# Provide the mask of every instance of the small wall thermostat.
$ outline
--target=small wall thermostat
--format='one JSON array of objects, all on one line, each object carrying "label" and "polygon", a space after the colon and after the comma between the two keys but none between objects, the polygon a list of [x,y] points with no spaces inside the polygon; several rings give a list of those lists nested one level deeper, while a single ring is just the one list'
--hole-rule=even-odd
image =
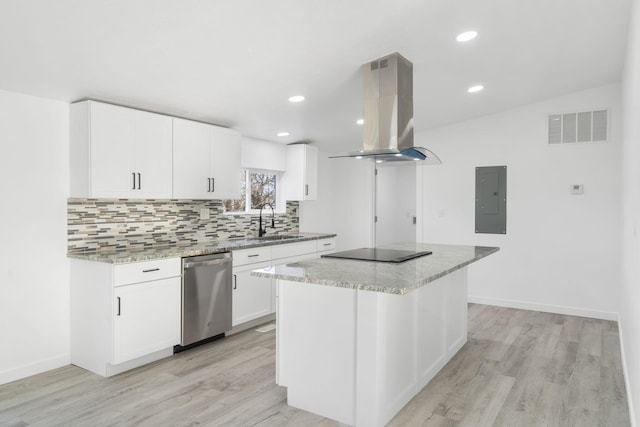
[{"label": "small wall thermostat", "polygon": [[576,195],[580,195],[584,193],[584,189],[582,184],[573,184],[572,186],[571,184],[570,190],[571,194]]}]

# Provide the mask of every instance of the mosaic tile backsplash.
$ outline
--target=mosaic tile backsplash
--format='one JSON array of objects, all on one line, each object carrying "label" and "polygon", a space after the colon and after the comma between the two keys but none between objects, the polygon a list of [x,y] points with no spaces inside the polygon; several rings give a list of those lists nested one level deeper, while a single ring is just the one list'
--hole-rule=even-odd
[{"label": "mosaic tile backsplash", "polygon": [[[68,252],[95,250],[105,251],[142,248],[154,246],[202,244],[212,240],[220,240],[256,236],[258,232],[258,215],[224,215],[222,201],[218,200],[150,200],[69,198],[68,203]],[[286,214],[275,214],[275,230],[268,228],[268,234],[295,234],[299,232],[298,201],[286,203]],[[201,209],[208,209],[211,217],[207,220],[200,220]],[[263,211],[263,219],[267,218],[270,226],[271,209]]]}]

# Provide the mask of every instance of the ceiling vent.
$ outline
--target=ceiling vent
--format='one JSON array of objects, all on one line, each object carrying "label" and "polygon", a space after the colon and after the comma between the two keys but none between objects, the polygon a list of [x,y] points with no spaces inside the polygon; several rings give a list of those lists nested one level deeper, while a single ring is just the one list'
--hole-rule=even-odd
[{"label": "ceiling vent", "polygon": [[600,110],[554,114],[548,115],[548,144],[554,144],[576,143],[593,142],[606,142],[608,139],[608,110],[602,109]]}]

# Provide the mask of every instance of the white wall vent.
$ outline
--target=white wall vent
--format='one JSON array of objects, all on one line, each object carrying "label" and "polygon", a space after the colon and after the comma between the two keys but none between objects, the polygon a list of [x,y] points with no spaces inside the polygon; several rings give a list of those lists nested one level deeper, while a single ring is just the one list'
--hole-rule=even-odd
[{"label": "white wall vent", "polygon": [[554,114],[548,115],[548,144],[558,144],[582,142],[606,142],[608,139],[608,110],[604,109],[600,110]]}]

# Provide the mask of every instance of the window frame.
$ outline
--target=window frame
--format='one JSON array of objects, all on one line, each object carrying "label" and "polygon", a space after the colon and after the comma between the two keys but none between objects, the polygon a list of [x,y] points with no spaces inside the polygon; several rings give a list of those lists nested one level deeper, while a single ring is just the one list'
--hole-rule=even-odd
[{"label": "window frame", "polygon": [[[281,185],[282,181],[281,172],[270,170],[247,168],[241,168],[241,172],[244,172],[245,188],[249,191],[245,191],[245,211],[240,211],[224,212],[224,215],[257,215],[260,213],[260,209],[250,209],[247,207],[251,206],[251,182],[250,175],[253,173],[258,173],[274,175],[276,180],[275,189],[275,201],[274,212],[279,214],[286,213],[286,202],[282,193],[282,189]],[[271,212],[271,209],[267,207],[263,212]]]}]

